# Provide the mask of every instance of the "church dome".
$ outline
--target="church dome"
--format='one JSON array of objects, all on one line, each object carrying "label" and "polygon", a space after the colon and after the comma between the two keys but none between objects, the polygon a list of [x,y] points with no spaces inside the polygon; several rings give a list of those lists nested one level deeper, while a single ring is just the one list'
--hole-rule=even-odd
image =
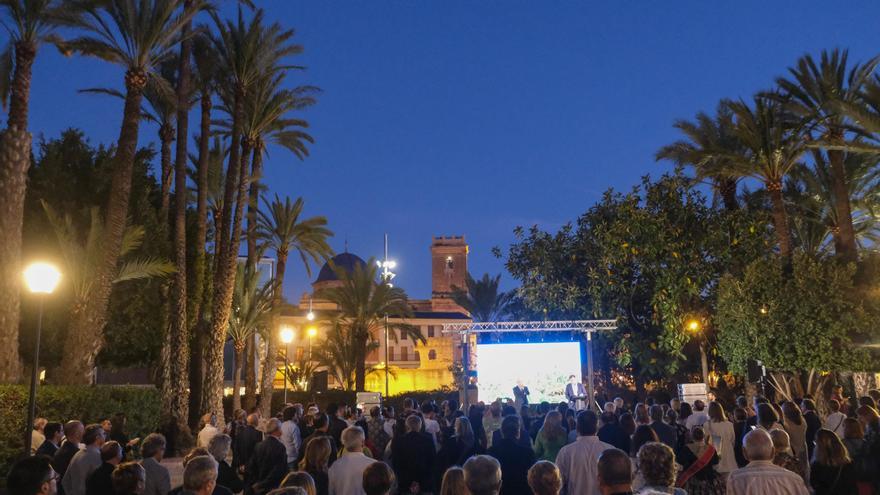
[{"label": "church dome", "polygon": [[338,278],[331,264],[350,273],[358,266],[365,266],[366,262],[356,255],[347,252],[336,255],[326,263],[322,267],[314,284],[318,284],[324,282],[338,281]]}]

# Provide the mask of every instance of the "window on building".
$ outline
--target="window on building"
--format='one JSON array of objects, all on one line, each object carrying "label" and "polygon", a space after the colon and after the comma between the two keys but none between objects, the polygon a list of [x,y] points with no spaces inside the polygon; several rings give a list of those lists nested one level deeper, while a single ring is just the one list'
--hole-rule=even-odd
[{"label": "window on building", "polygon": [[428,333],[428,338],[434,338],[435,336],[435,326],[433,325],[429,325],[428,328],[427,335]]},{"label": "window on building", "polygon": [[429,360],[436,360],[437,354],[436,356],[436,352],[434,349],[430,349],[432,350],[429,350],[428,357]]},{"label": "window on building", "polygon": [[388,350],[388,358],[389,362],[391,361],[395,361],[395,348],[393,347],[389,347]]},{"label": "window on building", "polygon": [[400,336],[400,340],[406,340],[407,338],[407,334],[402,330],[399,332]]},{"label": "window on building", "polygon": [[414,361],[419,362],[420,362],[420,352],[417,350],[415,350],[414,353]]},{"label": "window on building", "polygon": [[405,347],[401,347],[401,361],[408,361],[408,349]]},{"label": "window on building", "polygon": [[304,357],[304,350],[306,350],[302,347],[297,347],[295,354],[295,360],[298,361],[302,361]]}]

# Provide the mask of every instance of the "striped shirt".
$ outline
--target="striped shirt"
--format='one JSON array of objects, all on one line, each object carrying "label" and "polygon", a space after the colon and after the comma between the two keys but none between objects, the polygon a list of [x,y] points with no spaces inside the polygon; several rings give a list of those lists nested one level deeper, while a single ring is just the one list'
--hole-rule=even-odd
[{"label": "striped shirt", "polygon": [[752,461],[746,466],[730,473],[727,480],[727,495],[762,495],[766,494],[783,495],[808,495],[808,491],[803,479],[796,474],[781,467],[775,465],[770,461]]}]

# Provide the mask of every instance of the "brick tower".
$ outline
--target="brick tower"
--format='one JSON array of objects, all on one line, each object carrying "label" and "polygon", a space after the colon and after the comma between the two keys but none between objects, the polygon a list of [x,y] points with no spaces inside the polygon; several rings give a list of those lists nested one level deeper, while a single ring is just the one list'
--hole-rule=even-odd
[{"label": "brick tower", "polygon": [[432,268],[432,294],[431,303],[433,311],[464,311],[461,307],[454,303],[451,298],[453,287],[466,289],[466,283],[468,248],[464,236],[442,236],[433,238],[431,246]]}]

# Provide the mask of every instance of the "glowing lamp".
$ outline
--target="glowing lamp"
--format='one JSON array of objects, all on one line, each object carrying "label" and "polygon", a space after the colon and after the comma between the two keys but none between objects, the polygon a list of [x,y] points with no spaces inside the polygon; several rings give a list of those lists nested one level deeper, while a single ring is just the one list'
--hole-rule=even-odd
[{"label": "glowing lamp", "polygon": [[307,329],[307,333],[309,337],[315,337],[317,333],[317,329],[315,327],[311,327]]},{"label": "glowing lamp", "polygon": [[292,342],[294,338],[294,330],[289,327],[284,327],[281,329],[280,336],[281,340],[284,344],[288,344]]},{"label": "glowing lamp", "polygon": [[27,267],[24,271],[24,278],[29,290],[34,293],[51,294],[55,289],[60,281],[61,275],[60,271],[53,265],[45,262],[35,262]]},{"label": "glowing lamp", "polygon": [[687,328],[692,332],[699,332],[701,328],[701,324],[698,320],[692,319],[687,324]]}]

